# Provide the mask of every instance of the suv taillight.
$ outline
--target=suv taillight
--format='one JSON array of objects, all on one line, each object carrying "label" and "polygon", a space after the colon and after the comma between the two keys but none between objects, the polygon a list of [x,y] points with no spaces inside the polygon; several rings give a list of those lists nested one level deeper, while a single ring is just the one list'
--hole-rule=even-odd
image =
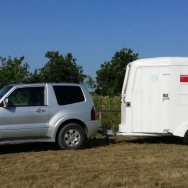
[{"label": "suv taillight", "polygon": [[91,120],[96,120],[96,113],[94,105],[91,110]]}]

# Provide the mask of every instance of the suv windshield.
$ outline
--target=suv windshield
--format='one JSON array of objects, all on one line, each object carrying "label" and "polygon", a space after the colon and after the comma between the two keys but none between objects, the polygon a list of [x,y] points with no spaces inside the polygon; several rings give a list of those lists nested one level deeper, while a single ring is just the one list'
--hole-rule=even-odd
[{"label": "suv windshield", "polygon": [[0,91],[0,100],[13,86],[8,85],[8,86],[3,87]]}]

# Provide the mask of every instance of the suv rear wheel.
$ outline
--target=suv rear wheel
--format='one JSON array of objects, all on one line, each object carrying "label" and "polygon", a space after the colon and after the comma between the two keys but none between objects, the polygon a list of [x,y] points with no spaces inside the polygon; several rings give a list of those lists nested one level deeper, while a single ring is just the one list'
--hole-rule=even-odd
[{"label": "suv rear wheel", "polygon": [[86,140],[86,136],[82,127],[79,125],[75,123],[70,123],[61,128],[61,129],[59,133],[57,138],[57,142],[60,148],[63,149],[76,149],[80,148],[84,145]]}]

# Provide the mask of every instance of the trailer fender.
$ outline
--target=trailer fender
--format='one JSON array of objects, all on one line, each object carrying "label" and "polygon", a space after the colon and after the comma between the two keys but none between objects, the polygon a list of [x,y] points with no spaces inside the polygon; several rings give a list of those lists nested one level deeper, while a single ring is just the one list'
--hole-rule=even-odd
[{"label": "trailer fender", "polygon": [[177,136],[184,137],[184,136],[188,129],[188,122],[186,122],[186,124],[180,126],[176,129],[173,131],[173,135]]}]

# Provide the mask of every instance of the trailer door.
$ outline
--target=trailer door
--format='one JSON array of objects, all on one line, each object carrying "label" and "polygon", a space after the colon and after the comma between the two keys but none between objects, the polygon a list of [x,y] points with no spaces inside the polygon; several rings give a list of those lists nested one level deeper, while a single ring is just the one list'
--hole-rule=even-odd
[{"label": "trailer door", "polygon": [[132,123],[132,132],[151,133],[163,133],[169,130],[169,98],[170,100],[169,91],[169,66],[157,66],[155,67],[149,66],[147,67],[141,67],[137,69],[136,74],[133,90]]},{"label": "trailer door", "polygon": [[[121,100],[121,125],[123,125],[119,127],[122,127],[119,129],[125,128],[125,124],[127,128],[128,125],[129,127],[129,122],[127,118],[128,117],[132,114],[130,114],[131,111],[129,110],[131,109],[126,107],[127,101],[127,96],[126,98],[128,84],[130,73],[131,68],[131,64],[130,63],[127,67],[125,77],[122,91]],[[124,132],[124,130],[121,131]]]}]

